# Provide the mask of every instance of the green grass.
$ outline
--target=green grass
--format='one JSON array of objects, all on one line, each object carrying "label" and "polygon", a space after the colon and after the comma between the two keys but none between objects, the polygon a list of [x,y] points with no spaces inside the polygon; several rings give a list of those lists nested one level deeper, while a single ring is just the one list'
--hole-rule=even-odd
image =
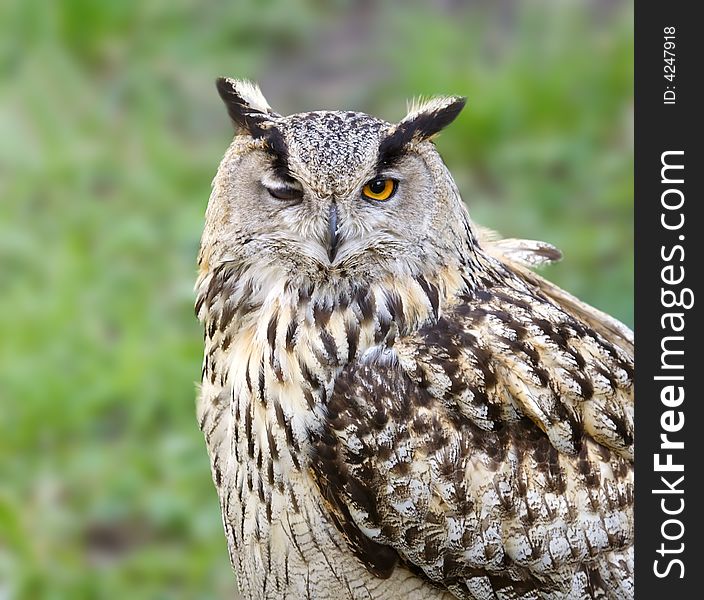
[{"label": "green grass", "polygon": [[386,3],[384,8],[358,14],[352,2],[245,2],[238,6],[190,0],[112,2],[12,0],[0,4],[0,597],[25,599],[140,598],[228,598],[235,590],[204,446],[194,418],[194,383],[200,372],[201,333],[192,313],[194,264],[210,182],[232,132],[213,85],[214,76],[227,74],[260,79],[271,102],[285,111],[327,107],[366,109],[390,120],[403,116],[406,99],[418,94],[457,93],[469,96],[468,108],[438,142],[475,220],[509,235],[545,239],[562,248],[566,259],[544,273],[581,297],[632,325],[632,63],[632,9],[628,3],[597,10],[586,2],[503,3],[500,14],[488,2],[449,13],[418,3]]}]

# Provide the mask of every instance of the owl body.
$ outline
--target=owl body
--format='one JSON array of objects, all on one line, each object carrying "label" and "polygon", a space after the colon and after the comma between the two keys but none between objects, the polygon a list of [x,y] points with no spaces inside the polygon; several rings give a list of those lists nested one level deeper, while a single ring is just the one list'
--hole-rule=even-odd
[{"label": "owl body", "polygon": [[633,594],[633,440],[632,337],[625,327],[545,281],[526,267],[553,259],[557,251],[544,243],[494,239],[471,223],[452,179],[429,138],[454,118],[464,102],[456,98],[437,99],[415,108],[395,126],[358,112],[320,112],[281,117],[271,110],[256,87],[232,80],[219,80],[219,90],[239,131],[216,176],[200,252],[196,312],[205,327],[205,352],[197,416],[208,447],[230,553],[242,595],[249,598],[630,598]]}]

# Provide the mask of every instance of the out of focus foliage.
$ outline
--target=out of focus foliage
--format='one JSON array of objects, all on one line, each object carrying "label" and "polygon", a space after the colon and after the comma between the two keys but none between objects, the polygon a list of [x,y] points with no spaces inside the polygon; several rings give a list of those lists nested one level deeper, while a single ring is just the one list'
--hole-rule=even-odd
[{"label": "out of focus foliage", "polygon": [[235,590],[205,451],[194,417],[195,382],[200,372],[201,333],[191,311],[195,256],[211,179],[232,134],[212,82],[223,74],[259,79],[271,103],[281,111],[333,108],[364,109],[392,121],[403,116],[407,97],[455,92],[470,97],[466,111],[437,141],[476,220],[507,235],[546,239],[563,249],[566,259],[545,274],[593,304],[632,324],[632,5],[614,1],[397,2],[260,2],[221,3],[190,0],[135,0],[122,2],[5,0],[0,7],[0,598],[57,599],[110,598],[229,598]]}]

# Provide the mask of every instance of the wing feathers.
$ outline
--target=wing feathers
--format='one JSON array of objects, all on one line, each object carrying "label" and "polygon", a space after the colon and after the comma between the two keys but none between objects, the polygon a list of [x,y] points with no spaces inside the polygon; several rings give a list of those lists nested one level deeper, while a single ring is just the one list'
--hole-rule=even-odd
[{"label": "wing feathers", "polygon": [[[383,365],[372,362],[348,365],[337,378],[328,409],[330,415],[312,468],[340,528],[359,557],[374,568],[393,568],[395,555],[379,553],[383,547],[459,597],[533,598],[549,589],[560,597],[591,597],[596,589],[607,588],[614,597],[625,595],[632,585],[633,419],[633,357],[627,329],[558,290],[503,254],[500,263],[507,270],[494,286],[443,305],[442,316],[410,336],[398,339],[392,348],[400,360]],[[372,544],[368,550],[360,541],[365,537]]]},{"label": "wing feathers", "polygon": [[[489,590],[504,598],[534,598],[536,589],[577,590],[584,596],[590,579],[587,573],[573,581],[583,561],[610,551],[621,551],[632,542],[632,470],[626,460],[585,437],[577,455],[560,453],[531,419],[525,417],[505,424],[497,431],[485,431],[454,414],[441,399],[415,384],[398,366],[379,377],[375,365],[358,365],[340,374],[329,407],[336,419],[328,421],[323,437],[328,440],[325,450],[318,451],[311,466],[327,498],[334,498],[333,513],[348,507],[347,519],[375,545],[369,555],[358,545],[358,556],[369,563],[379,546],[389,548],[431,580],[452,590],[459,598],[490,597]],[[345,477],[325,478],[332,465],[343,466]]]},{"label": "wing feathers", "polygon": [[629,353],[633,354],[633,332],[621,322],[607,314],[583,302],[530,270],[532,268],[542,266],[560,260],[562,255],[559,250],[550,244],[541,241],[517,239],[501,239],[497,233],[487,228],[477,227],[479,242],[488,254],[498,260],[526,282],[540,291],[560,306],[573,317],[584,322],[612,343]]}]

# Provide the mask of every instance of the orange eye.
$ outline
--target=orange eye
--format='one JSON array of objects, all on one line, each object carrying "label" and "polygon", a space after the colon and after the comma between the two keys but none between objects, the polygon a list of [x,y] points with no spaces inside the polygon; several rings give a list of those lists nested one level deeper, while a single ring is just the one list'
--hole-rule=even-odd
[{"label": "orange eye", "polygon": [[376,178],[376,179],[369,181],[364,187],[362,191],[363,196],[367,199],[379,201],[385,201],[391,198],[394,194],[396,190],[398,182],[396,180],[389,178]]}]

